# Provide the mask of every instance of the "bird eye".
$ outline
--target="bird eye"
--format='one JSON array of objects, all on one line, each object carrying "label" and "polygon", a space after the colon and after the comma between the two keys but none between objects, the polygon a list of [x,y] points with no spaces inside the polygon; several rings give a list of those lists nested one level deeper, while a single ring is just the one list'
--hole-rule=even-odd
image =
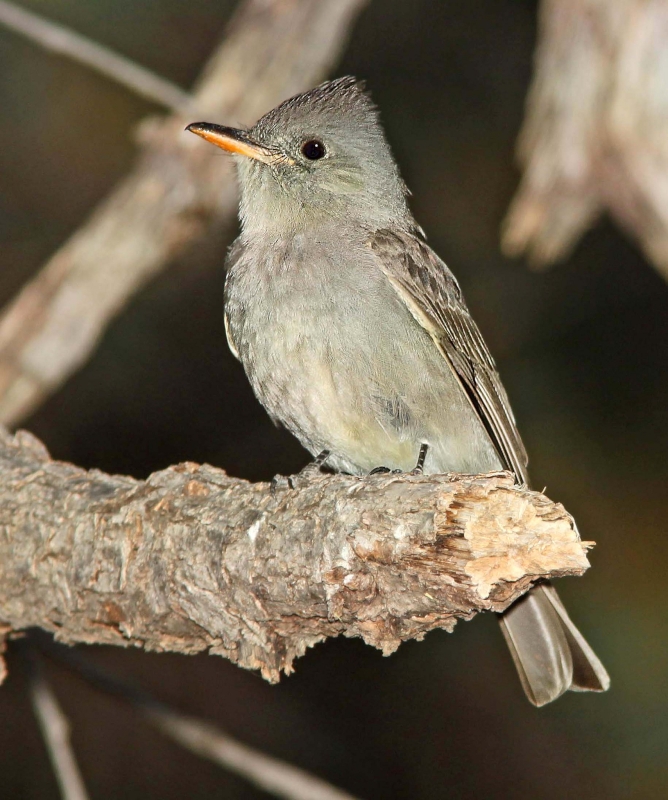
[{"label": "bird eye", "polygon": [[317,160],[323,157],[326,153],[324,144],[320,141],[316,139],[305,141],[301,148],[301,151],[306,158],[310,160]]}]

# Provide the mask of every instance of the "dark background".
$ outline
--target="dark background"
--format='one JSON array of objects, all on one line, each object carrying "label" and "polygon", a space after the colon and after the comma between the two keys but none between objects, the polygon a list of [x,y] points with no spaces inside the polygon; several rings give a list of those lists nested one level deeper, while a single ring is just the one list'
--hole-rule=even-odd
[{"label": "dark background", "polygon": [[[211,719],[242,740],[319,774],[365,798],[662,798],[668,796],[668,730],[666,572],[668,336],[668,287],[611,221],[603,220],[580,242],[571,260],[549,272],[536,273],[499,255],[499,226],[518,180],[513,151],[530,77],[536,33],[536,3],[525,0],[376,0],[362,16],[337,73],[367,78],[413,196],[412,205],[432,244],[459,276],[469,303],[496,357],[531,456],[532,480],[576,515],[583,538],[597,540],[592,569],[583,579],[559,583],[568,608],[612,674],[612,690],[603,696],[570,694],[540,711],[527,704],[492,615],[406,645],[388,659],[354,639],[321,643],[298,662],[296,673],[276,687],[216,657],[161,655],[109,648],[87,648],[86,657],[192,714]],[[254,481],[300,469],[308,457],[287,433],[273,429],[225,345],[222,317],[223,255],[233,229],[196,246],[142,292],[110,327],[92,361],[25,423],[62,460],[141,477],[177,461],[206,461]],[[0,30],[0,300],[5,303],[133,164],[135,126],[147,115],[163,112],[96,75]],[[92,798],[259,798],[268,796],[160,737],[126,706],[87,687],[60,668],[49,667],[50,677],[73,724],[73,741]],[[189,86],[218,40],[234,3],[207,0],[22,0],[22,4],[107,44],[184,86]],[[57,798],[57,790],[26,692],[24,666],[12,650],[9,679],[0,691],[0,798]]]}]

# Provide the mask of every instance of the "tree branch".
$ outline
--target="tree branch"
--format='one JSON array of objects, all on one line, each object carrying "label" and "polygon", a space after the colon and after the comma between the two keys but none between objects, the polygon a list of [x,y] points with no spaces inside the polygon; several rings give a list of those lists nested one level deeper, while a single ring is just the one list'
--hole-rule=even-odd
[{"label": "tree branch", "polygon": [[4,0],[0,0],[0,24],[48,50],[69,58],[115,81],[148,100],[177,112],[193,111],[193,98],[184,90],[147,69],[103,46],[98,44],[75,32]]},{"label": "tree branch", "polygon": [[667,3],[624,0],[608,3],[597,0],[542,0],[534,79],[528,96],[525,120],[518,141],[518,157],[524,173],[503,225],[502,246],[507,255],[527,254],[538,267],[566,257],[582,234],[606,211],[639,241],[649,261],[668,279],[668,206],[664,200],[668,191],[668,141],[665,109],[668,103],[668,69],[665,58],[665,33],[668,28]]},{"label": "tree branch", "polygon": [[[230,160],[222,157],[182,130],[193,119],[177,115],[143,126],[144,151],[133,173],[124,179],[77,232],[62,247],[4,311],[0,319],[0,421],[11,425],[33,410],[87,360],[112,318],[122,309],[130,297],[214,222],[235,217],[238,194]],[[337,57],[354,18],[367,0],[245,0],[230,24],[226,38],[207,65],[192,96],[200,115],[234,124],[252,122],[283,99],[317,83]]]},{"label": "tree branch", "polygon": [[70,725],[53,691],[40,672],[33,676],[31,684],[31,697],[34,711],[39,723],[63,800],[88,800],[88,796],[70,740]]},{"label": "tree branch", "polygon": [[[297,766],[268,755],[237,740],[224,730],[208,721],[186,715],[158,700],[144,690],[108,674],[73,650],[56,644],[48,636],[32,632],[29,641],[40,649],[46,656],[88,683],[92,687],[129,704],[160,732],[200,758],[204,758],[237,775],[268,793],[286,800],[357,800],[354,796]],[[58,736],[57,723],[54,735]]]},{"label": "tree branch", "polygon": [[4,432],[0,440],[0,624],[15,631],[34,626],[54,632],[60,641],[139,646],[151,650],[193,653],[208,650],[277,682],[281,671],[292,672],[294,659],[318,642],[335,635],[358,636],[389,655],[404,639],[420,639],[433,628],[452,629],[457,618],[468,619],[482,610],[503,610],[540,578],[582,574],[587,567],[586,549],[568,512],[541,494],[514,486],[508,472],[481,476],[298,476],[292,481],[251,484],[207,465],[182,464],[154,474],[145,482],[51,461],[41,443],[23,431],[13,438]]},{"label": "tree branch", "polygon": [[247,780],[268,793],[286,800],[356,800],[350,794],[297,767],[265,754],[237,741],[214,725],[195,718],[176,713],[163,707],[146,711],[148,718],[161,732],[198,756],[212,761]]}]

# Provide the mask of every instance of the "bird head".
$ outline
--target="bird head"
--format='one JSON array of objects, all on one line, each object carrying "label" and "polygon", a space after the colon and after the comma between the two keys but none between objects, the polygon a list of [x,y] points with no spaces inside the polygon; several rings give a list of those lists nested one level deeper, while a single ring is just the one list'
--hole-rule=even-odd
[{"label": "bird head", "polygon": [[247,131],[204,122],[192,123],[187,129],[235,156],[241,187],[240,213],[243,233],[253,235],[260,231],[276,235],[303,230],[320,223],[352,221],[372,229],[402,222],[410,216],[406,203],[407,192],[378,119],[377,109],[358,81],[350,76],[321,84],[314,89],[287,100],[266,114]]}]

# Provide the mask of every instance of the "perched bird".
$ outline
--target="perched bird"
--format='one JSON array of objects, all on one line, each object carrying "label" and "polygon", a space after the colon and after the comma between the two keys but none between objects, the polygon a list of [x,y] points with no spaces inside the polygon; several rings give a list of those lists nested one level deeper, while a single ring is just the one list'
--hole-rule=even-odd
[{"label": "perched bird", "polygon": [[[519,482],[527,483],[527,457],[492,356],[468,310],[455,277],[428,245],[406,202],[407,193],[370,98],[356,79],[345,76],[281,103],[246,131],[203,122],[190,124],[187,129],[236,156],[241,192],[241,233],[229,251],[225,293],[225,323],[230,349],[241,360],[255,393],[274,421],[288,428],[310,452],[334,469],[361,476],[379,467],[410,472],[418,463],[425,473],[513,471]],[[537,585],[499,618],[528,699],[538,707],[555,699],[568,689],[602,691],[610,685],[606,670],[568,616],[551,584]]]}]

